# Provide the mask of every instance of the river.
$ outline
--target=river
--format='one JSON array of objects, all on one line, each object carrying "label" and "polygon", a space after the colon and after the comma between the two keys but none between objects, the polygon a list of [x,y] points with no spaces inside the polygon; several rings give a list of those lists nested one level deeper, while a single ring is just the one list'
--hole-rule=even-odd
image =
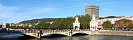
[{"label": "river", "polygon": [[[109,36],[105,35],[107,36],[99,35],[87,35],[77,36],[67,37],[61,36],[63,37],[55,37],[41,38],[40,39],[34,38],[18,38],[23,36],[19,34],[15,34],[13,35],[8,35],[0,37],[0,40],[133,40],[133,36]],[[15,37],[15,35],[16,35],[16,36]]]},{"label": "river", "polygon": [[[133,37],[125,36],[101,36],[91,35],[88,35],[84,36],[79,36],[67,37],[54,38],[43,38],[39,39],[40,40],[133,40]],[[28,39],[31,40],[38,40],[38,39]]]}]

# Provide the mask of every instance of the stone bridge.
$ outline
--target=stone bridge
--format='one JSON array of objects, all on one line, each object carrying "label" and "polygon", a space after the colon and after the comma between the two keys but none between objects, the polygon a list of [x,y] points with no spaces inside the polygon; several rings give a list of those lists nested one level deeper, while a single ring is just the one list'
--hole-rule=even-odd
[{"label": "stone bridge", "polygon": [[32,29],[32,30],[27,29],[23,30],[25,29],[19,30],[21,29],[15,29],[13,30],[18,31],[25,35],[34,36],[32,37],[40,38],[40,37],[49,35],[54,34],[58,34],[67,36],[71,36],[78,33],[89,34],[91,34],[90,30],[46,30],[40,29],[42,30],[36,30]]},{"label": "stone bridge", "polygon": [[42,30],[34,29],[13,29],[13,31],[19,32],[25,35],[28,35],[33,37],[40,38],[44,36],[55,34],[63,35],[68,36],[74,36],[72,35],[80,33],[83,34],[96,35],[116,35],[129,36],[133,36],[133,31],[122,31],[108,30],[99,30],[95,31],[85,30],[48,30],[40,29]]}]

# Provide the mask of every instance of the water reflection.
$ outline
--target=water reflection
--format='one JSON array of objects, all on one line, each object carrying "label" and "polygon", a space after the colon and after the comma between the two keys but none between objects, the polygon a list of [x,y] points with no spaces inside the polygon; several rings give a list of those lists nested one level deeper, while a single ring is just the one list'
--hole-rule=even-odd
[{"label": "water reflection", "polygon": [[0,39],[1,40],[7,40],[11,39],[16,40],[133,40],[133,36],[102,36],[98,35],[100,36],[96,35],[84,35],[82,36],[78,36],[66,37],[62,36],[64,37],[58,37],[46,38],[39,38],[41,39],[33,38],[31,39],[27,38],[23,39],[25,38],[12,38],[4,39]]},{"label": "water reflection", "polygon": [[133,40],[133,37],[131,36],[102,36],[98,35],[100,36],[92,35],[87,35],[85,36],[79,36],[67,37],[54,38],[47,38],[35,39],[28,39],[31,40]]}]

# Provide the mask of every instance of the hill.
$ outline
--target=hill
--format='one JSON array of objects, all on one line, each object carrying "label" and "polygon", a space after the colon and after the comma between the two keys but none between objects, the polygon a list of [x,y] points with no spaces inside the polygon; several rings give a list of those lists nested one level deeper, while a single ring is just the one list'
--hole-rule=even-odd
[{"label": "hill", "polygon": [[59,19],[57,18],[44,18],[40,19],[35,19],[22,21],[17,24],[25,24],[30,23],[31,24],[41,22],[50,22],[56,20],[54,19]]}]

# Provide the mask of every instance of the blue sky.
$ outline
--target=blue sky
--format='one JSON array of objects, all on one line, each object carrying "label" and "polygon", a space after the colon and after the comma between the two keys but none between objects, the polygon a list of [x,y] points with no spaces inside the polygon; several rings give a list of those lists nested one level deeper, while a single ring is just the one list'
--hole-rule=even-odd
[{"label": "blue sky", "polygon": [[34,19],[43,18],[59,18],[64,17],[75,16],[76,14],[81,15],[85,14],[85,6],[90,5],[96,5],[100,7],[100,16],[132,16],[133,12],[133,8],[131,7],[133,7],[132,3],[133,5],[133,0],[0,0],[0,23],[6,23],[4,22],[11,23],[17,23],[21,21]]}]

